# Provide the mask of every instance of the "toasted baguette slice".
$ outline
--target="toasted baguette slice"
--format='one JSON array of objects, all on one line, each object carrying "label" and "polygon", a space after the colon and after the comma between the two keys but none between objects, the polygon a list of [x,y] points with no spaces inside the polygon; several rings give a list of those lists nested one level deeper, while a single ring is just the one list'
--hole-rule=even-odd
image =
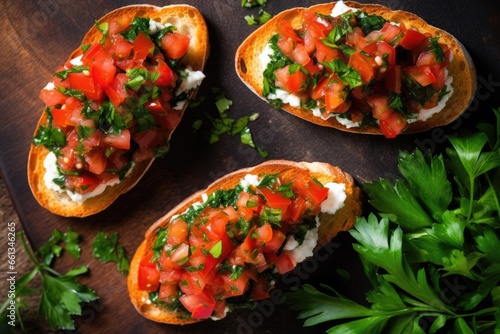
[{"label": "toasted baguette slice", "polygon": [[330,241],[341,231],[347,231],[354,225],[357,217],[361,215],[361,190],[355,185],[351,176],[338,168],[326,163],[316,162],[294,162],[283,160],[271,160],[251,168],[246,168],[230,173],[215,181],[204,190],[196,192],[175,207],[151,226],[145,234],[145,238],[136,251],[131,262],[128,280],[128,290],[132,303],[140,314],[149,319],[157,322],[182,325],[198,322],[201,320],[190,318],[188,313],[177,311],[170,311],[157,307],[149,301],[148,293],[138,289],[138,273],[140,262],[146,252],[152,249],[156,238],[157,229],[167,225],[173,216],[183,213],[193,204],[197,202],[203,202],[202,198],[203,194],[209,195],[217,190],[233,189],[245,175],[250,174],[257,175],[278,173],[282,175],[293,177],[301,172],[305,171],[322,183],[332,182],[345,184],[346,199],[342,208],[336,211],[334,215],[321,212],[319,218],[321,223],[318,232],[318,242],[315,251]]},{"label": "toasted baguette slice", "polygon": [[[43,178],[45,171],[43,164],[49,150],[42,145],[38,147],[32,144],[29,154],[28,165],[28,181],[33,194],[39,203],[53,213],[62,216],[83,217],[98,213],[113,203],[117,197],[131,189],[141,178],[151,165],[154,159],[149,160],[136,164],[128,176],[117,185],[108,187],[103,193],[95,197],[88,199],[81,204],[74,202],[65,194],[56,192],[47,188]],[[185,65],[190,67],[194,70],[203,70],[209,54],[209,46],[207,26],[202,15],[196,8],[186,5],[173,5],[162,7],[147,5],[131,5],[114,10],[98,20],[103,22],[116,17],[148,17],[165,25],[169,23],[177,28],[178,32],[191,38],[187,53],[182,60]],[[100,39],[102,35],[94,24],[83,39],[82,44],[89,44],[94,43]],[[72,53],[68,59],[72,59],[82,54],[82,50],[79,48]],[[37,128],[46,123],[46,115],[44,112],[38,123]],[[194,98],[197,92],[197,88],[190,93],[189,98]],[[184,114],[187,104],[179,113],[180,117]]]},{"label": "toasted baguette slice", "polygon": [[[371,15],[379,15],[392,22],[403,23],[408,27],[415,27],[421,32],[439,36],[439,42],[448,45],[453,52],[454,56],[448,67],[449,75],[453,76],[453,94],[446,104],[445,108],[425,121],[417,121],[408,125],[403,133],[415,133],[425,131],[435,127],[443,126],[450,123],[462,114],[473,100],[476,88],[476,74],[475,67],[470,56],[464,46],[450,34],[427,23],[421,18],[414,14],[399,10],[393,11],[386,7],[375,4],[363,4],[347,1],[346,5],[353,8],[358,8]],[[244,40],[237,50],[235,57],[235,65],[237,74],[244,83],[263,100],[268,101],[262,96],[263,88],[263,75],[264,69],[259,60],[259,56],[268,43],[271,37],[278,32],[278,23],[283,20],[290,20],[293,28],[301,27],[304,12],[307,8],[293,8],[282,12],[272,18]],[[383,134],[378,127],[365,126],[348,128],[338,122],[335,117],[331,117],[326,120],[313,115],[311,111],[293,107],[288,104],[284,104],[282,109],[302,119],[322,126],[335,128],[343,131],[366,134]],[[329,15],[337,2],[314,5],[309,8],[315,12]]]}]

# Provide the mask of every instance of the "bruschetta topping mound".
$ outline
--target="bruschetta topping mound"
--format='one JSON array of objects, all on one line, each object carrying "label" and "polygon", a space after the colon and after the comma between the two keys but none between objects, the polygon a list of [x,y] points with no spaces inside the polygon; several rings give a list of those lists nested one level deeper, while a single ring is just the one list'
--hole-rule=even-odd
[{"label": "bruschetta topping mound", "polygon": [[283,274],[294,269],[296,265],[312,255],[318,244],[318,233],[321,222],[319,215],[326,213],[333,215],[344,206],[347,197],[344,183],[329,182],[324,185],[305,171],[291,177],[279,173],[258,175],[248,174],[233,188],[221,190],[202,196],[202,201],[194,203],[183,213],[172,216],[166,225],[158,228],[151,248],[145,251],[139,265],[137,282],[139,290],[147,291],[151,302],[160,307],[176,311],[194,319],[223,318],[233,308],[267,298],[279,274]]},{"label": "bruschetta topping mound", "polygon": [[452,50],[445,44],[441,43],[439,37],[399,23],[389,21],[376,14],[371,15],[358,8],[351,8],[339,0],[329,15],[320,14],[310,10],[304,11],[301,28],[293,28],[289,20],[283,19],[278,24],[278,32],[274,34],[260,56],[264,71],[263,96],[280,109],[283,102],[297,108],[307,109],[315,116],[324,119],[334,117],[346,127],[377,126],[387,138],[395,138],[410,122],[425,121],[445,107],[446,102],[453,93],[452,76],[448,74],[447,67],[453,56]]},{"label": "bruschetta topping mound", "polygon": [[95,24],[100,33],[100,39],[90,44],[82,44],[80,54],[58,68],[53,78],[39,93],[45,105],[46,122],[40,125],[33,139],[35,146],[43,146],[50,150],[45,159],[45,181],[47,188],[57,192],[66,192],[74,202],[81,203],[90,197],[100,195],[109,186],[116,185],[130,174],[135,164],[164,155],[169,149],[169,139],[180,120],[191,91],[200,85],[204,77],[203,72],[194,70],[181,62],[187,53],[191,37],[182,33],[175,25],[163,24],[148,17],[118,16]]}]

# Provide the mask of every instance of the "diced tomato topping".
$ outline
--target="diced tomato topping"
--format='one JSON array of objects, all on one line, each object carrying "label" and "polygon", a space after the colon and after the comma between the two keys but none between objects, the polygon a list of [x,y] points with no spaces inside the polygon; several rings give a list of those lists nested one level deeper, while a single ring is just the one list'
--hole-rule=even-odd
[{"label": "diced tomato topping", "polygon": [[405,33],[399,44],[400,45],[404,48],[410,50],[412,50],[423,41],[426,37],[424,34],[419,32],[419,31],[412,29],[408,29]]},{"label": "diced tomato topping", "polygon": [[138,60],[144,60],[148,55],[152,55],[154,50],[155,45],[151,39],[142,31],[140,31],[137,36],[133,42],[133,46],[135,53],[134,59]]},{"label": "diced tomato topping", "polygon": [[276,267],[278,271],[280,274],[284,274],[288,272],[293,270],[295,268],[296,264],[295,265],[287,252],[288,251],[285,251],[279,255],[276,262]]},{"label": "diced tomato topping", "polygon": [[400,114],[394,111],[389,117],[385,119],[380,121],[380,127],[383,133],[386,138],[394,138],[405,128],[407,124],[407,120]]},{"label": "diced tomato topping", "polygon": [[125,87],[125,83],[129,80],[125,73],[119,73],[114,77],[112,82],[105,88],[105,92],[115,107],[117,107],[124,101],[128,94]]},{"label": "diced tomato topping", "polygon": [[183,35],[176,32],[171,32],[173,33],[168,33],[162,38],[161,43],[162,48],[165,52],[168,58],[173,59],[178,59],[183,57],[187,52],[189,45],[191,39],[187,36]]},{"label": "diced tomato topping", "polygon": [[206,319],[211,316],[215,306],[215,299],[210,297],[204,293],[197,294],[187,294],[180,296],[179,300],[186,309],[191,313],[191,317],[197,319]]},{"label": "diced tomato topping", "polygon": [[277,86],[281,88],[286,90],[291,93],[296,93],[304,89],[306,82],[306,75],[298,68],[294,73],[290,73],[290,69],[288,65],[284,67],[279,69],[275,71],[277,82],[276,81]]},{"label": "diced tomato topping", "polygon": [[278,27],[280,34],[288,38],[290,38],[296,42],[302,42],[302,38],[300,38],[294,30],[292,26],[290,21],[286,20],[283,20],[278,23]]},{"label": "diced tomato topping", "polygon": [[88,164],[89,165],[88,170],[92,173],[98,175],[103,173],[106,167],[107,163],[107,159],[103,150],[97,148],[88,152],[85,156],[85,160]]},{"label": "diced tomato topping", "polygon": [[47,90],[49,89],[42,89],[40,92],[39,96],[45,104],[46,106],[50,107],[58,105],[62,105],[66,102],[67,96],[55,89]]},{"label": "diced tomato topping", "polygon": [[349,61],[348,65],[351,66],[360,73],[362,80],[363,84],[370,82],[374,78],[375,74],[375,69],[377,65],[373,57],[368,56],[358,51],[350,55]]},{"label": "diced tomato topping", "polygon": [[436,82],[436,78],[434,74],[429,66],[412,66],[414,67],[409,67],[404,70],[407,74],[411,76],[414,80],[424,87]]}]

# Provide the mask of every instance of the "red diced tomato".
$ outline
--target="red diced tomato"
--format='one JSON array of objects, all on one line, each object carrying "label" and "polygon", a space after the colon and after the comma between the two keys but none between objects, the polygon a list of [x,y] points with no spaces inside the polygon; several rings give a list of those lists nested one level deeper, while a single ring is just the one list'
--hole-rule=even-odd
[{"label": "red diced tomato", "polygon": [[115,35],[128,28],[131,22],[132,22],[133,16],[129,15],[120,15],[122,16],[115,17],[110,19],[108,23],[109,24],[108,33],[110,35]]},{"label": "red diced tomato", "polygon": [[145,60],[148,55],[152,55],[155,45],[149,36],[147,35],[142,31],[140,31],[136,38],[133,42],[133,46],[135,53],[134,59],[139,60]]},{"label": "red diced tomato", "polygon": [[305,189],[309,199],[314,203],[316,207],[319,207],[320,203],[325,200],[328,195],[328,188],[324,187],[313,180],[308,181],[308,185]]},{"label": "red diced tomato", "polygon": [[69,118],[72,112],[72,110],[66,109],[67,108],[63,109],[52,108],[51,110],[53,119],[53,124],[58,127],[63,128],[72,125],[72,123]]},{"label": "red diced tomato", "polygon": [[373,95],[368,98],[367,102],[372,109],[373,117],[379,120],[384,120],[388,118],[394,111],[393,109],[389,108],[389,97],[385,94],[378,93]]},{"label": "red diced tomato", "polygon": [[283,20],[278,23],[278,29],[281,35],[286,36],[284,37],[290,38],[296,42],[302,42],[302,38],[300,38],[294,30],[292,26],[290,21],[286,20]]},{"label": "red diced tomato", "polygon": [[405,72],[409,75],[417,82],[422,86],[424,86],[424,87],[436,82],[436,78],[434,74],[429,66],[412,66],[414,67],[409,67],[404,69]]},{"label": "red diced tomato", "polygon": [[394,45],[395,39],[401,34],[401,30],[400,27],[389,22],[386,22],[380,31],[381,32],[381,36],[384,41],[392,45]]},{"label": "red diced tomato", "polygon": [[187,242],[188,232],[188,224],[182,219],[177,219],[173,221],[168,225],[168,244],[173,245],[178,245],[182,243]]},{"label": "red diced tomato", "polygon": [[308,53],[304,44],[297,44],[294,49],[292,55],[294,62],[303,65],[305,65],[310,62],[311,58],[310,58]]},{"label": "red diced tomato", "polygon": [[177,79],[176,75],[170,67],[161,59],[157,59],[158,64],[156,68],[156,72],[160,75],[159,76],[155,83],[160,86],[174,86]]},{"label": "red diced tomato", "polygon": [[122,129],[119,134],[111,134],[113,133],[108,134],[103,137],[103,141],[107,144],[116,148],[129,150],[130,146],[130,142],[131,138],[130,131],[127,129]]},{"label": "red diced tomato", "polygon": [[85,161],[87,162],[88,166],[88,170],[92,173],[98,175],[104,172],[105,169],[107,164],[107,159],[104,153],[101,149],[97,148],[96,148],[85,154]]},{"label": "red diced tomato", "polygon": [[268,242],[272,240],[273,234],[273,230],[270,224],[268,223],[264,223],[263,225],[257,228],[255,232],[256,236],[255,241],[258,244],[263,244]]},{"label": "red diced tomato", "polygon": [[307,208],[305,199],[302,197],[296,197],[292,202],[288,209],[288,216],[289,216],[292,223],[295,222],[299,222],[299,219],[302,215],[306,208]]},{"label": "red diced tomato", "polygon": [[43,88],[40,92],[39,97],[45,104],[46,106],[50,107],[58,105],[62,105],[66,102],[67,96],[55,89],[50,90],[44,89]]},{"label": "red diced tomato", "polygon": [[410,50],[412,50],[423,41],[426,37],[425,35],[416,30],[412,29],[407,29],[404,35],[399,44],[400,45],[404,48]]},{"label": "red diced tomato", "polygon": [[226,298],[238,296],[242,296],[247,289],[248,282],[250,277],[244,272],[235,280],[231,279],[231,274],[226,274],[220,275],[224,282],[224,286],[225,292],[222,298]]},{"label": "red diced tomato", "polygon": [[369,82],[374,78],[375,74],[375,69],[377,65],[373,57],[366,56],[361,52],[355,52],[350,55],[349,61],[348,65],[351,66],[360,73],[362,80],[363,84],[367,84]]},{"label": "red diced tomato", "polygon": [[90,69],[91,76],[93,80],[103,88],[107,87],[112,81],[116,72],[116,67],[115,67],[113,58],[104,50],[102,49],[96,53],[93,59]]},{"label": "red diced tomato", "polygon": [[117,107],[124,101],[128,94],[125,87],[125,84],[128,80],[128,76],[124,73],[119,73],[114,77],[112,82],[104,89],[107,95],[114,106]]},{"label": "red diced tomato", "polygon": [[326,62],[330,62],[334,59],[340,58],[343,62],[347,62],[346,61],[345,57],[340,49],[335,48],[331,48],[327,46],[322,42],[320,40],[316,40],[315,42],[316,52],[316,58],[318,62],[319,63]]},{"label": "red diced tomato", "polygon": [[364,36],[363,32],[360,27],[355,27],[352,32],[346,34],[346,45],[348,45],[352,47],[357,50],[361,50],[365,48],[367,42]]},{"label": "red diced tomato", "polygon": [[79,72],[77,73],[70,73],[67,80],[68,80],[72,88],[82,91],[88,99],[93,100],[98,100],[102,99],[103,93],[102,88],[94,82],[94,81],[90,76],[86,76],[85,74]]},{"label": "red diced tomato", "polygon": [[138,273],[138,289],[149,292],[153,292],[159,289],[160,282],[159,284],[160,274],[156,267],[146,266],[140,265]]},{"label": "red diced tomato", "polygon": [[100,43],[93,43],[82,56],[81,60],[84,65],[90,65],[92,61],[94,56],[101,50],[102,50],[102,47]]},{"label": "red diced tomato", "polygon": [[293,39],[288,37],[280,36],[277,43],[278,47],[283,53],[287,57],[291,58],[294,50],[295,43]]},{"label": "red diced tomato", "polygon": [[177,284],[173,283],[162,283],[160,286],[158,296],[159,301],[167,302],[168,303],[173,303],[176,299],[177,301],[178,291]]},{"label": "red diced tomato", "polygon": [[407,126],[407,121],[405,117],[398,113],[394,112],[386,119],[380,121],[380,128],[382,132],[386,138],[394,138]]},{"label": "red diced tomato", "polygon": [[281,247],[283,243],[286,238],[286,235],[280,231],[278,230],[273,230],[275,229],[272,230],[273,234],[271,240],[266,243],[265,246],[265,252],[277,252]]},{"label": "red diced tomato", "polygon": [[283,251],[278,257],[275,264],[276,268],[280,274],[284,274],[288,272],[293,270],[295,268],[296,264],[294,264],[287,251]]},{"label": "red diced tomato", "polygon": [[293,94],[302,90],[305,88],[307,77],[307,75],[303,73],[299,68],[294,73],[290,73],[288,65],[275,71],[276,79],[277,77],[277,83],[276,81],[277,86],[288,91],[288,92]]},{"label": "red diced tomato", "polygon": [[162,38],[161,43],[162,48],[165,52],[168,58],[173,59],[178,59],[184,56],[187,52],[189,45],[191,39],[187,36],[183,35],[176,32],[171,32],[173,33],[168,33]]},{"label": "red diced tomato", "polygon": [[204,293],[200,293],[198,294],[187,294],[180,296],[179,300],[187,310],[191,313],[191,317],[197,319],[206,319],[210,317],[214,309],[215,305],[215,299],[211,297]]},{"label": "red diced tomato", "polygon": [[257,189],[264,195],[264,196],[268,205],[272,208],[277,209],[281,209],[282,213],[286,213],[287,209],[291,202],[292,201],[288,198],[283,197],[281,194],[273,192],[272,190],[266,187],[261,187]]}]

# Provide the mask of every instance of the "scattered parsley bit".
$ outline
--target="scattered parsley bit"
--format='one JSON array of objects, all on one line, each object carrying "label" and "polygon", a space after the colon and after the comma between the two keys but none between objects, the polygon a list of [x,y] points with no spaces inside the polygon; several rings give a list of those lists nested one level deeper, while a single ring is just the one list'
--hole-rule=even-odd
[{"label": "scattered parsley bit", "polygon": [[264,24],[265,23],[270,19],[272,18],[272,15],[266,11],[262,9],[260,9],[257,17],[254,16],[256,15],[247,15],[244,17],[248,25]]},{"label": "scattered parsley bit", "polygon": [[[17,233],[28,258],[34,266],[33,270],[16,280],[16,286],[15,297],[6,299],[0,307],[0,328],[10,330],[14,329],[8,322],[8,305],[15,305],[16,322],[18,322],[22,331],[25,332],[24,324],[22,318],[22,309],[27,308],[23,298],[31,299],[36,296],[40,298],[39,305],[39,314],[44,316],[49,326],[53,329],[74,330],[75,325],[71,315],[82,315],[81,304],[98,299],[94,291],[85,286],[81,285],[77,282],[77,277],[87,272],[88,268],[84,265],[74,268],[63,274],[56,271],[50,266],[53,258],[60,256],[62,248],[59,243],[64,241],[66,250],[74,257],[79,257],[80,249],[78,242],[79,237],[77,233],[68,228],[68,231],[64,234],[56,230],[52,234],[49,240],[40,248],[38,252],[32,253],[28,247],[23,233]],[[37,274],[42,279],[42,290],[37,290],[29,287],[29,284]],[[16,298],[16,304],[11,304],[12,298]],[[42,261],[38,261],[37,254],[41,257]]]},{"label": "scattered parsley bit", "polygon": [[[264,158],[268,157],[268,152],[255,145],[250,129],[248,125],[259,117],[259,113],[255,113],[249,116],[244,116],[236,120],[228,116],[229,109],[232,105],[232,100],[228,99],[221,90],[217,88],[213,88],[212,91],[215,95],[215,103],[218,113],[218,117],[214,117],[209,113],[205,113],[205,119],[196,119],[192,125],[193,131],[199,131],[207,137],[209,144],[213,144],[219,141],[221,136],[225,134],[234,136],[239,134],[241,143],[256,149],[259,154]],[[206,119],[208,119],[210,123],[207,135],[204,131],[203,124]]]},{"label": "scattered parsley bit", "polygon": [[128,274],[129,270],[129,262],[123,246],[118,244],[118,233],[115,232],[108,237],[104,232],[98,232],[95,238],[92,243],[92,254],[94,258],[99,259],[104,263],[111,262],[117,263],[118,270],[124,275]]},{"label": "scattered parsley bit", "polygon": [[56,151],[61,148],[66,144],[66,137],[64,133],[61,129],[52,127],[52,123],[53,119],[51,109],[47,107],[45,111],[47,119],[47,125],[40,125],[36,134],[33,139],[34,146],[38,146],[43,145],[52,151]]},{"label": "scattered parsley bit", "polygon": [[209,252],[215,259],[217,259],[221,256],[222,252],[222,240],[220,240],[213,246],[212,246]]},{"label": "scattered parsley bit", "polygon": [[243,7],[250,8],[256,6],[264,6],[267,2],[267,0],[242,0],[241,5]]}]

